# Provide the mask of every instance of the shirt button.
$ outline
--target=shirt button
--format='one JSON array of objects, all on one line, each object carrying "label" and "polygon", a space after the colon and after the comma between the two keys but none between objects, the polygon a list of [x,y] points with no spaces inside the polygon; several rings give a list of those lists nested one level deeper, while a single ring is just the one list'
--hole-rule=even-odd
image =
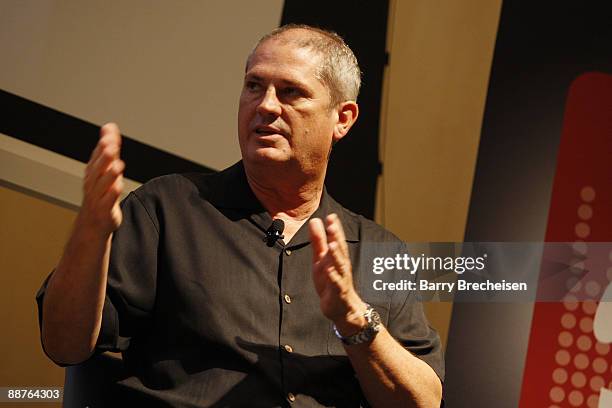
[{"label": "shirt button", "polygon": [[288,257],[289,256],[292,254],[292,251],[288,249],[285,249],[285,253]]},{"label": "shirt button", "polygon": [[284,297],[285,302],[289,304],[289,302],[290,304],[292,300],[291,298],[288,294],[285,294]]},{"label": "shirt button", "polygon": [[293,352],[293,348],[289,345],[284,345],[284,348],[286,352],[291,353]]},{"label": "shirt button", "polygon": [[296,396],[292,393],[288,393],[287,396],[287,400],[290,402],[294,402],[296,400]]}]

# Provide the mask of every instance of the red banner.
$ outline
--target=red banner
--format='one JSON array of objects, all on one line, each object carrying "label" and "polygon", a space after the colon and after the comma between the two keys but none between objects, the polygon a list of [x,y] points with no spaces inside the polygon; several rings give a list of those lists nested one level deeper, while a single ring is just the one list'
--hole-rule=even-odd
[{"label": "red banner", "polygon": [[[602,329],[602,310],[598,311],[599,301],[612,280],[612,250],[607,255],[607,270],[594,274],[589,274],[588,242],[612,242],[612,75],[591,72],[577,77],[569,88],[547,227],[546,242],[573,242],[574,258],[567,264],[570,272],[567,282],[568,293],[562,303],[539,303],[535,304],[523,381],[520,408],[602,407],[612,389],[612,353],[609,335],[612,316],[607,319],[606,333]],[[593,324],[599,318],[599,325]]]}]

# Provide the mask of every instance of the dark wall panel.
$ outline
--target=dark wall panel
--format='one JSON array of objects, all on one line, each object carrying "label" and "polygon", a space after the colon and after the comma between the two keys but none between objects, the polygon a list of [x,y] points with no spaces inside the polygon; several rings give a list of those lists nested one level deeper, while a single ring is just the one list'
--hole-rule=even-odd
[{"label": "dark wall panel", "polygon": [[321,0],[308,1],[286,0],[283,11],[281,25],[291,23],[302,23],[332,30],[341,35],[356,55],[363,73],[361,90],[358,100],[360,108],[360,115],[356,124],[347,137],[335,146],[332,154],[326,182],[329,191],[339,202],[348,208],[369,218],[374,217],[377,178],[381,168],[378,156],[378,138],[383,75],[386,58],[385,50],[388,10],[388,0],[377,1],[333,2]]},{"label": "dark wall panel", "polygon": [[[23,141],[85,163],[87,162],[99,138],[99,126],[5,91],[0,90],[0,110],[3,114],[0,123],[0,132]],[[125,172],[125,176],[136,181],[143,183],[157,176],[179,172],[213,172],[210,168],[177,156],[123,135],[121,157],[127,164]]]}]

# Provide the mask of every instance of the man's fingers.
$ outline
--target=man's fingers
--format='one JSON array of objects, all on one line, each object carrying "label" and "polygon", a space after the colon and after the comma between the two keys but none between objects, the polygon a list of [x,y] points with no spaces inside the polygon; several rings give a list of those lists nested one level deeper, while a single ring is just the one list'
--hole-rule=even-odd
[{"label": "man's fingers", "polygon": [[105,192],[99,199],[98,203],[101,208],[106,210],[111,208],[117,204],[119,198],[124,187],[123,177],[119,176]]},{"label": "man's fingers", "polygon": [[125,163],[121,160],[114,160],[110,166],[105,173],[103,173],[93,186],[93,187],[89,193],[92,200],[96,200],[103,196],[107,191],[115,182],[118,178],[122,177],[123,172],[125,168]]},{"label": "man's fingers", "polygon": [[329,253],[330,259],[338,273],[342,276],[350,272],[349,261],[347,257],[340,248],[337,242],[333,241],[328,243]]},{"label": "man's fingers", "polygon": [[106,137],[110,137],[111,141],[112,142],[117,143],[120,147],[121,143],[121,137],[119,128],[116,124],[111,122],[106,124],[102,127],[100,132],[101,138]]},{"label": "man's fingers", "polygon": [[100,152],[97,157],[87,170],[88,181],[93,184],[108,170],[113,161],[117,160],[119,156],[119,149],[115,146],[105,146]]},{"label": "man's fingers", "polygon": [[113,123],[106,123],[100,130],[100,136],[98,142],[95,147],[90,156],[88,163],[89,166],[96,160],[102,150],[106,147],[111,145],[115,145],[120,149],[122,141],[119,129],[117,125]]},{"label": "man's fingers", "polygon": [[101,137],[87,165],[85,172],[84,189],[86,193],[95,188],[99,178],[103,176],[110,168],[114,160],[118,160],[120,156],[121,137],[117,126],[111,123],[104,126],[100,131]]},{"label": "man's fingers", "polygon": [[338,272],[336,269],[332,268],[330,269],[326,269],[325,271],[329,280],[329,281],[333,283],[336,289],[340,289],[341,288],[342,276]]},{"label": "man's fingers", "polygon": [[341,223],[339,217],[334,213],[326,216],[327,228],[326,226],[327,239],[329,243],[336,242],[339,246],[339,248],[346,257],[350,256],[349,255],[348,246],[346,242],[345,234]]},{"label": "man's fingers", "polygon": [[323,224],[322,220],[318,218],[314,218],[309,221],[309,230],[310,240],[312,245],[313,257],[313,261],[316,262],[320,260],[326,254],[328,250],[326,233]]},{"label": "man's fingers", "polygon": [[110,148],[111,151],[116,152],[118,159],[122,141],[121,135],[117,125],[113,123],[107,123],[101,128],[100,133],[100,137],[96,146],[90,158],[89,163],[93,164],[103,150]]},{"label": "man's fingers", "polygon": [[95,229],[99,229],[109,233],[115,230],[121,223],[122,215],[119,205],[119,199],[124,188],[123,175],[125,164],[120,158],[120,150],[122,141],[118,126],[113,123],[106,123],[100,130],[100,138],[91,155],[85,170],[85,174],[83,186],[83,203],[80,213],[85,224]]},{"label": "man's fingers", "polygon": [[108,157],[119,159],[122,141],[118,127],[115,124],[111,123],[103,126],[100,132],[100,138],[96,147],[94,150],[95,154],[91,161],[93,169],[96,168],[96,164]]},{"label": "man's fingers", "polygon": [[321,259],[316,265],[313,271],[314,275],[318,276],[319,278],[323,278],[334,284],[335,286],[339,286],[342,280],[342,276],[337,269],[332,258],[332,254],[329,250]]},{"label": "man's fingers", "polygon": [[114,161],[118,159],[118,151],[116,146],[105,146],[100,151],[94,161],[89,163],[85,171],[84,188],[86,194],[93,189],[94,189],[100,177],[106,173],[110,168]]}]

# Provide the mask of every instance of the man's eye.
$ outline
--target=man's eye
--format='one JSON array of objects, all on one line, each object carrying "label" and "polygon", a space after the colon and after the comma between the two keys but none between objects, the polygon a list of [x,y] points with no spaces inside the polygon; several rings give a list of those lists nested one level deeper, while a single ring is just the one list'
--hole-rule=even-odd
[{"label": "man's eye", "polygon": [[297,88],[293,87],[288,87],[283,89],[283,94],[287,96],[299,96],[301,95],[301,91]]},{"label": "man's eye", "polygon": [[260,84],[254,81],[246,81],[245,84],[245,88],[252,91],[258,90],[260,88]]}]

